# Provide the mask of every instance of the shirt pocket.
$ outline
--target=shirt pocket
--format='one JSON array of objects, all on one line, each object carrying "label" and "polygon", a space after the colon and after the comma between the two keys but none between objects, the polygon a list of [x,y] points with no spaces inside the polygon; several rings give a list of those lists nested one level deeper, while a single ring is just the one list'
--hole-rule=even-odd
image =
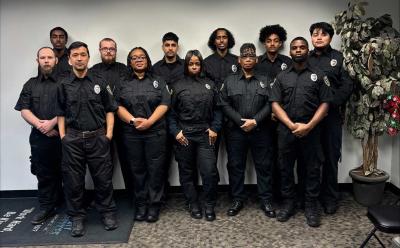
[{"label": "shirt pocket", "polygon": [[147,89],[145,96],[147,104],[153,108],[155,108],[160,104],[162,96],[161,91],[161,89],[149,89],[148,91]]},{"label": "shirt pocket", "polygon": [[40,106],[40,99],[41,99],[39,95],[33,95],[31,99],[31,111],[37,114],[38,113],[39,113],[41,109]]},{"label": "shirt pocket", "polygon": [[284,104],[286,104],[290,103],[291,99],[293,99],[293,97],[294,87],[292,86],[284,86],[282,90],[282,103]]},{"label": "shirt pocket", "polygon": [[227,95],[232,107],[234,107],[234,109],[239,109],[243,95],[243,93],[242,89],[238,88],[230,88],[232,89],[228,89]]}]

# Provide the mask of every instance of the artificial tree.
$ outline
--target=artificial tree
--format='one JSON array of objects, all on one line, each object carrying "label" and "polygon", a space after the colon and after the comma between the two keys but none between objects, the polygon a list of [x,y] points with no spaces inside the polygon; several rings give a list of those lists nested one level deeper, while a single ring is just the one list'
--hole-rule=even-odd
[{"label": "artificial tree", "polygon": [[392,19],[387,13],[378,18],[364,18],[367,2],[357,0],[349,2],[347,10],[339,13],[335,16],[334,26],[337,34],[341,36],[341,47],[344,57],[344,65],[350,76],[354,80],[355,88],[346,108],[346,119],[347,127],[352,135],[361,140],[363,155],[363,161],[359,171],[363,176],[380,176],[383,172],[377,168],[378,148],[378,137],[387,132],[391,135],[396,135],[400,128],[400,100],[398,94],[400,75],[400,33],[392,27]]}]

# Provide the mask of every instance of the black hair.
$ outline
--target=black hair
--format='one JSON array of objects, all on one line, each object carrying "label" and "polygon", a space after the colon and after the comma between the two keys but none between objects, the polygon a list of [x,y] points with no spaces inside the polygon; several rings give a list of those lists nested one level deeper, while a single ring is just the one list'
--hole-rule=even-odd
[{"label": "black hair", "polygon": [[148,56],[148,52],[142,47],[133,47],[129,52],[127,56],[127,66],[129,74],[130,75],[134,74],[133,69],[130,64],[131,58],[131,53],[135,50],[139,49],[142,50],[146,57],[147,61],[147,67],[145,73],[151,72],[152,66],[151,60],[149,54]]},{"label": "black hair", "polygon": [[240,48],[240,54],[241,54],[246,50],[250,49],[254,51],[254,53],[256,52],[256,48],[254,44],[252,43],[244,43]]},{"label": "black hair", "polygon": [[218,31],[225,31],[228,37],[228,49],[231,49],[235,44],[235,40],[231,32],[228,30],[224,28],[216,28],[212,33],[209,38],[208,45],[208,46],[211,50],[216,51],[217,47],[216,49],[215,41],[217,34]]},{"label": "black hair", "polygon": [[51,37],[53,32],[59,30],[57,31],[62,31],[64,33],[66,41],[68,41],[68,32],[67,34],[66,30],[61,27],[56,27],[50,30],[50,39]]},{"label": "black hair", "polygon": [[39,54],[41,50],[45,49],[49,49],[53,52],[54,56],[56,56],[54,51],[53,48],[46,46],[42,46],[44,47],[39,48],[37,52],[37,58],[39,58]]},{"label": "black hair", "polygon": [[287,33],[285,29],[281,26],[278,24],[274,25],[268,25],[262,28],[261,29],[259,35],[259,40],[261,43],[265,43],[265,41],[270,35],[275,34],[277,35],[282,43],[286,41],[287,37]]},{"label": "black hair", "polygon": [[117,48],[117,44],[116,44],[115,40],[114,40],[111,38],[103,38],[99,43],[99,48],[101,48],[101,42],[106,41],[113,42],[115,46],[115,48]]},{"label": "black hair", "polygon": [[331,24],[330,24],[326,22],[319,22],[312,24],[309,29],[311,35],[312,35],[315,29],[320,29],[324,32],[328,33],[331,38],[332,38],[334,34],[334,30]]},{"label": "black hair", "polygon": [[176,34],[172,32],[169,32],[165,34],[164,35],[162,39],[163,44],[165,41],[170,40],[175,41],[177,44],[179,40],[179,38]]},{"label": "black hair", "polygon": [[199,58],[200,62],[200,77],[203,73],[204,64],[203,62],[203,58],[200,52],[201,51],[195,50],[189,50],[186,54],[184,61],[184,75],[189,75],[189,73],[188,68],[191,57],[195,56]]},{"label": "black hair", "polygon": [[71,43],[67,50],[68,56],[70,56],[71,52],[71,50],[81,47],[85,47],[87,51],[89,58],[90,56],[90,55],[88,47],[86,43],[80,41],[76,41],[72,43]]},{"label": "black hair", "polygon": [[295,38],[290,42],[290,47],[292,43],[297,40],[301,40],[305,42],[308,48],[309,46],[308,41],[303,37],[299,36]]}]

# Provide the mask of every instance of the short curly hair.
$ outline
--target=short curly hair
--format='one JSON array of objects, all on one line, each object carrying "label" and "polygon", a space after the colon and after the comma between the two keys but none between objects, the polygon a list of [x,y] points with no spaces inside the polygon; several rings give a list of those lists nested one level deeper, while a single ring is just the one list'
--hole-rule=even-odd
[{"label": "short curly hair", "polygon": [[264,43],[267,38],[268,37],[272,34],[276,34],[279,38],[281,42],[285,42],[287,38],[287,33],[285,29],[281,26],[278,24],[274,25],[268,25],[260,29],[259,40],[262,43]]},{"label": "short curly hair", "polygon": [[222,30],[225,31],[228,37],[228,49],[231,49],[235,44],[235,40],[231,32],[228,30],[224,28],[216,28],[212,33],[209,38],[208,45],[208,47],[214,51],[216,51],[217,47],[216,49],[215,41],[217,34],[217,32]]}]

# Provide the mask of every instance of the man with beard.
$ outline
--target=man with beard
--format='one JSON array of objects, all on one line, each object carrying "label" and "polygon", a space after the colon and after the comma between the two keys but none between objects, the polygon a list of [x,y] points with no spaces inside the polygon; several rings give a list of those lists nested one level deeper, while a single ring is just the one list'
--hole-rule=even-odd
[{"label": "man with beard", "polygon": [[245,171],[248,151],[250,150],[253,158],[257,179],[258,196],[260,201],[260,206],[267,217],[275,218],[275,211],[272,205],[272,179],[271,168],[272,164],[271,133],[268,123],[270,121],[271,109],[268,93],[270,79],[265,76],[254,73],[254,67],[257,62],[256,50],[254,44],[250,43],[244,43],[240,49],[240,56],[238,61],[241,67],[240,71],[227,77],[221,87],[220,105],[223,112],[226,116],[228,120],[225,129],[227,144],[229,181],[233,202],[227,213],[230,217],[238,214],[243,207],[246,196],[244,185]]},{"label": "man with beard", "polygon": [[321,193],[320,198],[326,214],[335,214],[338,208],[339,192],[337,177],[338,175],[338,162],[341,156],[342,134],[342,130],[343,116],[346,103],[352,93],[353,83],[346,72],[343,67],[343,56],[341,52],[331,48],[330,43],[334,34],[334,30],[331,25],[325,22],[319,22],[311,25],[309,29],[314,50],[309,53],[309,64],[322,70],[328,76],[329,80],[332,84],[333,96],[333,100],[330,106],[328,114],[321,123],[321,136],[322,146],[324,153],[324,163],[322,167],[322,176]]},{"label": "man with beard", "polygon": [[31,170],[32,174],[36,175],[38,182],[38,197],[40,205],[40,211],[32,218],[31,223],[37,225],[42,223],[55,214],[55,209],[58,202],[63,198],[62,189],[61,162],[61,145],[57,125],[57,120],[54,103],[56,100],[57,89],[59,82],[56,74],[54,70],[57,63],[57,58],[53,50],[49,47],[41,47],[37,53],[37,61],[39,68],[39,72],[38,76],[28,80],[24,85],[15,108],[16,110],[21,111],[21,115],[25,121],[32,126],[31,134],[29,139],[31,147]]},{"label": "man with beard", "polygon": [[184,76],[184,60],[180,58],[177,54],[179,47],[179,43],[178,45],[179,38],[176,34],[172,32],[168,32],[163,36],[162,41],[162,49],[164,53],[164,57],[156,63],[154,65],[152,69],[154,74],[161,77],[166,81],[167,85],[169,85],[183,78]]},{"label": "man with beard", "polygon": [[[214,52],[204,59],[204,71],[207,77],[211,79],[214,83],[217,89],[220,89],[226,77],[233,73],[237,72],[239,67],[238,58],[236,55],[231,54],[229,50],[234,47],[235,43],[235,39],[230,31],[224,28],[216,28],[212,33],[209,38],[208,43],[209,48]],[[219,146],[222,138],[221,132],[219,132],[215,144],[215,151],[217,160],[218,162],[218,158]]]},{"label": "man with beard", "polygon": [[[163,36],[162,41],[162,49],[164,53],[164,57],[160,60],[153,66],[152,70],[155,75],[159,76],[165,80],[167,84],[167,88],[169,87],[171,88],[173,84],[183,78],[184,78],[184,60],[180,58],[177,54],[179,47],[179,38],[176,34],[172,32],[168,32]],[[168,180],[169,176],[168,172],[170,167],[172,154],[172,149],[175,139],[176,138],[169,135],[167,137],[167,146],[165,164],[165,183],[164,192],[162,200],[165,203],[166,198],[169,185],[169,181]]]},{"label": "man with beard", "polygon": [[255,69],[258,73],[265,74],[274,79],[278,73],[288,68],[291,64],[291,59],[287,56],[280,54],[279,52],[282,48],[283,44],[286,40],[287,36],[286,30],[282,27],[277,24],[263,27],[260,31],[259,37],[259,41],[265,46],[266,52],[258,58],[258,62]]},{"label": "man with beard", "polygon": [[[126,65],[116,62],[117,52],[117,44],[113,39],[109,38],[103,38],[99,43],[99,50],[102,62],[94,65],[90,70],[95,74],[102,76],[106,81],[110,87],[113,93],[120,87],[122,82],[127,78],[128,72]],[[114,133],[115,140],[117,147],[119,160],[124,181],[125,187],[131,193],[133,189],[132,180],[130,176],[130,172],[125,159],[125,150],[121,143],[121,135],[120,131],[121,123],[119,118],[115,118]],[[113,146],[111,146],[111,155],[114,154],[113,150]]]},{"label": "man with beard", "polygon": [[208,45],[213,52],[214,53],[204,59],[205,69],[206,76],[213,80],[218,90],[219,89],[227,76],[233,73],[237,72],[239,64],[238,63],[238,57],[230,53],[229,49],[233,48],[235,44],[235,40],[231,32],[224,28],[218,28],[213,31],[209,38]]},{"label": "man with beard", "polygon": [[60,76],[64,76],[68,75],[71,70],[71,67],[68,62],[68,58],[66,45],[68,40],[68,33],[61,27],[54,27],[50,32],[50,40],[53,47],[53,49],[58,59],[58,63],[56,68],[57,72]]},{"label": "man with beard", "polygon": [[308,51],[308,42],[302,37],[297,37],[290,42],[290,54],[293,61],[293,65],[278,75],[272,86],[272,90],[270,100],[272,103],[272,109],[277,118],[280,122],[278,126],[278,158],[281,177],[281,193],[284,200],[283,208],[278,212],[277,217],[278,221],[283,222],[287,221],[295,212],[295,203],[294,174],[293,170],[296,159],[304,167],[305,197],[305,214],[308,226],[317,227],[320,225],[320,214],[318,209],[317,200],[320,189],[320,167],[323,159],[320,138],[320,128],[318,124],[324,117],[328,110],[328,104],[331,100],[330,82],[323,72],[310,66],[307,62]]},{"label": "man with beard", "polygon": [[73,68],[72,72],[62,80],[58,88],[56,110],[60,135],[62,144],[62,167],[67,206],[67,213],[70,217],[72,222],[71,236],[76,237],[85,235],[85,227],[86,211],[83,205],[84,198],[86,165],[87,164],[93,180],[95,192],[96,206],[102,217],[102,221],[106,230],[113,230],[117,228],[116,207],[113,197],[112,175],[113,169],[110,153],[110,142],[113,136],[114,112],[119,108],[113,97],[111,89],[104,79],[98,75],[88,72],[89,50],[85,43],[77,41],[71,44],[68,50],[69,61]]}]

